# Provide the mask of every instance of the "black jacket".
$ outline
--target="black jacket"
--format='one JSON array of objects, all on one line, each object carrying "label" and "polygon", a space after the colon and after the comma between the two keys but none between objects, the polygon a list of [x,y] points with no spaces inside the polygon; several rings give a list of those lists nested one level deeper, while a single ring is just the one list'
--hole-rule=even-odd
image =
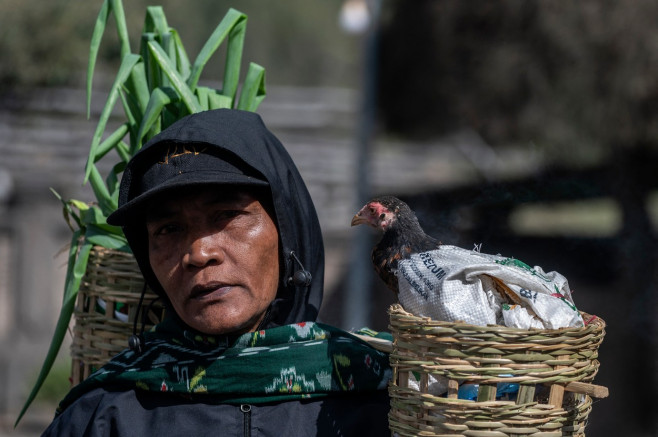
[{"label": "black jacket", "polygon": [[[112,387],[104,387],[85,394],[59,414],[43,436],[244,436],[389,436],[388,425],[389,398],[385,390],[364,394],[341,394],[305,401],[292,401],[254,405],[215,405],[196,398],[192,400],[181,396],[168,396],[136,390],[112,391]],[[131,186],[139,183],[140,166],[158,146],[167,143],[201,143],[234,154],[269,182],[281,243],[282,273],[277,297],[270,307],[266,328],[316,319],[322,298],[324,267],[324,254],[318,218],[309,194],[291,158],[276,137],[269,132],[257,114],[233,110],[215,110],[192,115],[180,120],[152,139],[129,163],[122,178],[120,204],[131,200]],[[147,282],[156,291],[161,290],[150,267],[147,256],[146,235],[140,226],[125,226],[124,231]],[[288,280],[300,266],[289,254],[295,252],[300,262],[314,277],[309,287],[295,285]]]},{"label": "black jacket", "polygon": [[176,436],[194,436],[309,437],[313,436],[336,437],[376,437],[390,435],[387,418],[388,408],[388,397],[383,391],[373,395],[357,395],[330,397],[319,401],[297,401],[260,405],[213,405],[189,402],[181,398],[174,399],[143,391],[111,392],[100,388],[84,396],[64,411],[45,432],[44,436],[86,436],[90,437],[123,436],[155,436],[159,437]]}]

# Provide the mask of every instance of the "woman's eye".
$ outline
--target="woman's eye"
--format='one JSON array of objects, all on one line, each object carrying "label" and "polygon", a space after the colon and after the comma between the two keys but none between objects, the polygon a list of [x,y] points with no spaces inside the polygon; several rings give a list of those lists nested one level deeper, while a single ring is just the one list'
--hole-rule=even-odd
[{"label": "woman's eye", "polygon": [[241,211],[237,210],[223,210],[225,211],[221,211],[216,214],[216,218],[217,220],[221,220],[230,219],[236,217],[241,214]]},{"label": "woman's eye", "polygon": [[155,235],[165,235],[170,234],[176,232],[180,230],[180,227],[174,224],[166,224],[159,227],[155,230]]}]

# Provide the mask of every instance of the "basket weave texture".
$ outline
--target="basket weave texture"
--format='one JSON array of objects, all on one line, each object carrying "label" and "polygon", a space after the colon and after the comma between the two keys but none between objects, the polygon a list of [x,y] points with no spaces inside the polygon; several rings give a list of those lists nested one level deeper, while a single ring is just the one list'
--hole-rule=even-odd
[{"label": "basket weave texture", "polygon": [[[74,312],[75,323],[71,348],[72,366],[71,378],[73,386],[86,378],[95,370],[103,365],[119,352],[128,347],[128,339],[133,333],[133,327],[139,301],[144,285],[144,279],[132,254],[106,248],[95,245],[91,250],[85,275],[83,276]],[[151,302],[155,302],[149,309],[148,315],[144,316],[145,330],[162,320],[164,313],[164,307],[161,301],[156,301],[157,295],[147,288],[142,309],[144,312]],[[141,315],[136,329],[141,330]]]},{"label": "basket weave texture", "polygon": [[[591,382],[599,369],[598,348],[605,334],[605,322],[582,313],[588,324],[582,328],[566,328],[555,330],[525,330],[500,326],[476,326],[463,323],[449,323],[413,316],[397,304],[389,309],[391,330],[394,338],[393,352],[389,355],[394,375],[388,389],[391,399],[389,422],[393,436],[436,436],[519,437],[523,436],[544,437],[584,436],[588,415],[591,410],[592,400],[588,395],[563,391],[569,382]],[[496,399],[496,383],[519,383],[519,391],[516,400]],[[467,383],[479,384],[477,400],[458,399],[459,385]],[[433,394],[432,384],[440,380],[447,389],[447,395]],[[410,386],[410,378],[418,383]]]}]

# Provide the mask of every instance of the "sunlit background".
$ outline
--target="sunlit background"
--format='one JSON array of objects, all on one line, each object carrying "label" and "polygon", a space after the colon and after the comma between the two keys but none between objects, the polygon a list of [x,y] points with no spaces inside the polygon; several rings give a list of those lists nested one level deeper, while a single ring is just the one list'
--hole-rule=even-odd
[{"label": "sunlit background", "polygon": [[[608,321],[607,335],[600,351],[601,369],[594,382],[609,387],[611,396],[594,404],[586,434],[593,436],[658,436],[656,364],[656,228],[658,224],[658,26],[658,2],[582,0],[578,2],[419,0],[302,0],[274,1],[160,0],[171,26],[177,29],[192,58],[230,6],[249,15],[243,62],[255,61],[266,68],[267,97],[258,112],[291,153],[311,191],[324,232],[327,260],[322,320],[346,329],[367,325],[379,330],[387,330],[387,308],[395,299],[373,273],[368,254],[377,237],[364,227],[350,228],[350,218],[371,194],[396,194],[412,206],[425,230],[444,242],[468,248],[482,244],[482,252],[501,253],[567,276],[578,308]],[[95,123],[119,63],[116,39],[103,40],[100,65],[94,84],[91,119],[86,120],[84,84],[90,37],[101,1],[71,2],[66,1],[6,0],[0,3],[0,354],[0,435],[37,436],[51,420],[55,405],[69,387],[70,361],[66,345],[40,396],[16,431],[12,426],[44,359],[61,305],[69,230],[51,186],[65,198],[93,199],[90,187],[82,185],[84,165]],[[124,3],[131,36],[139,37],[147,1],[131,0]],[[201,81],[216,86],[223,67],[217,62],[208,66]]]}]

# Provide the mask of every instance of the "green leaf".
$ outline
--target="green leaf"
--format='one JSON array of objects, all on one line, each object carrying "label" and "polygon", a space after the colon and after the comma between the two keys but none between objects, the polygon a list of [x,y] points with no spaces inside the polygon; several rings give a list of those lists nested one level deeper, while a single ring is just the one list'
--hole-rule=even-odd
[{"label": "green leaf", "polygon": [[128,132],[129,128],[129,123],[124,123],[101,143],[98,147],[95,158],[95,162],[97,162],[103,157],[111,150],[116,147],[119,142],[123,139]]},{"label": "green leaf", "polygon": [[50,189],[57,199],[61,202],[63,206],[62,211],[66,222],[72,232],[76,232],[70,222],[71,216],[77,224],[78,228],[82,228],[82,224],[79,215],[74,212],[71,207],[71,201],[66,201],[62,198],[60,194],[58,193],[51,187]]},{"label": "green leaf", "polygon": [[118,175],[125,170],[126,163],[122,161],[115,165],[109,173],[106,179],[106,184],[112,200],[112,203],[118,205],[118,201],[120,185]]},{"label": "green leaf", "polygon": [[127,253],[131,253],[128,243],[125,237],[121,232],[119,234],[113,233],[109,233],[102,227],[94,225],[90,225],[86,232],[86,238],[88,242],[94,245],[101,246],[110,249],[119,250]]},{"label": "green leaf", "polygon": [[103,234],[123,237],[124,235],[122,230],[120,227],[107,224],[106,217],[99,207],[95,205],[93,205],[81,212],[81,221],[87,238],[90,229],[94,229],[94,234]]},{"label": "green leaf", "polygon": [[99,207],[95,205],[87,205],[87,208],[83,210],[80,210],[80,215],[82,223],[85,228],[91,224],[106,223],[106,219],[103,213]]},{"label": "green leaf", "polygon": [[130,78],[125,85],[129,92],[134,95],[142,112],[144,111],[148,103],[149,95],[149,90],[146,76],[145,65],[143,61],[136,64],[131,72]]},{"label": "green leaf", "polygon": [[[172,41],[172,37],[170,33],[165,33],[167,34],[161,35],[159,43],[165,53],[166,53],[170,63],[174,69],[178,74],[176,59],[176,51],[173,45]],[[166,77],[162,77],[162,87],[169,87],[170,84]],[[181,79],[184,83],[184,79],[182,76]]]},{"label": "green leaf", "polygon": [[120,157],[123,161],[123,162],[128,163],[131,158],[130,149],[128,145],[124,142],[120,141],[117,145],[115,149]]},{"label": "green leaf", "polygon": [[131,98],[126,95],[126,88],[124,87],[119,90],[119,94],[127,121],[131,131],[137,130],[137,127],[141,121],[141,112],[135,104],[135,99]]},{"label": "green leaf", "polygon": [[162,71],[169,79],[173,88],[177,91],[182,101],[185,105],[189,113],[201,112],[201,108],[194,95],[190,89],[171,63],[169,58],[160,45],[154,42],[148,42],[148,46],[151,52],[160,66]]},{"label": "green leaf", "polygon": [[126,24],[125,16],[121,0],[104,0],[96,20],[91,40],[87,73],[87,84],[86,88],[87,100],[87,117],[90,118],[90,112],[93,76],[100,46],[107,24],[110,13],[114,14],[121,47],[121,57],[123,58],[130,53],[130,47]]},{"label": "green leaf", "polygon": [[69,203],[74,206],[81,212],[88,210],[90,207],[88,204],[78,200],[72,199],[68,201],[70,202]]},{"label": "green leaf", "polygon": [[[126,79],[119,90],[126,117],[131,125],[131,127],[136,129],[136,127],[141,121],[141,115],[143,111],[140,105],[139,96],[132,92],[132,86],[130,86],[132,81],[132,72]],[[141,63],[137,63],[133,68],[134,71],[134,68]]]},{"label": "green leaf", "polygon": [[96,223],[89,226],[94,227],[100,231],[97,232],[101,232],[105,234],[124,237],[124,235],[121,227],[114,226],[107,224],[105,221],[101,223]]},{"label": "green leaf", "polygon": [[237,109],[255,112],[266,95],[265,84],[265,69],[259,65],[254,63],[250,63],[249,67],[240,96]]},{"label": "green leaf", "polygon": [[128,33],[123,5],[121,0],[111,0],[111,7],[115,18],[117,30],[119,41],[121,46],[120,53],[122,60],[126,56],[131,53],[129,37]]},{"label": "green leaf", "polygon": [[161,35],[168,33],[169,29],[164,11],[161,6],[148,6],[147,8],[145,20],[143,33],[148,32],[157,33]]},{"label": "green leaf", "polygon": [[162,120],[161,127],[163,130],[170,126],[181,118],[189,113],[185,107],[179,103],[172,105],[168,105],[162,113]]},{"label": "green leaf", "polygon": [[79,289],[81,280],[86,270],[90,251],[92,246],[88,241],[85,241],[80,230],[73,232],[69,253],[64,295],[62,306],[48,352],[34,386],[25,403],[15,423],[17,425],[31,404],[49,373],[60,349],[71,319]]},{"label": "green leaf", "polygon": [[93,76],[98,53],[109,15],[109,11],[110,5],[109,0],[104,0],[96,20],[91,40],[88,65],[87,70],[86,86],[87,112],[87,118],[90,118],[90,112]]},{"label": "green leaf", "polygon": [[129,151],[132,154],[136,153],[142,146],[144,136],[150,131],[151,137],[160,131],[158,128],[157,131],[152,131],[152,127],[160,120],[159,116],[160,116],[164,107],[171,103],[180,101],[180,98],[172,88],[158,88],[153,90],[149,103],[145,112],[134,144],[135,146],[134,150]]},{"label": "green leaf", "polygon": [[148,47],[148,42],[156,42],[156,35],[152,32],[142,33],[141,40],[141,45],[140,52],[145,64],[145,73],[149,95],[150,91],[161,86],[161,75],[154,57]]},{"label": "green leaf", "polygon": [[[202,71],[208,61],[212,56],[237,23],[246,19],[246,15],[234,9],[230,9],[225,16],[213,32],[201,50],[192,67],[187,83],[193,91],[196,87]],[[224,81],[226,84],[226,77]]]},{"label": "green leaf", "polygon": [[90,184],[98,201],[99,205],[105,216],[107,216],[117,209],[118,205],[113,201],[112,197],[99,172],[95,165],[93,165],[90,177]]},{"label": "green leaf", "polygon": [[222,94],[231,98],[235,101],[235,97],[237,92],[238,87],[242,56],[247,20],[246,15],[243,15],[244,18],[236,22],[229,34],[228,46],[227,50],[225,68],[224,73]]},{"label": "green leaf", "polygon": [[233,105],[233,99],[229,97],[222,94],[215,90],[211,90],[208,94],[209,109],[221,109],[225,108],[230,109]]},{"label": "green leaf", "polygon": [[106,103],[101,114],[100,118],[93,136],[87,163],[85,173],[85,184],[89,178],[93,166],[100,141],[114,106],[118,97],[121,86],[125,81],[135,64],[139,61],[140,57],[133,54],[129,54],[123,58],[120,68],[114,83],[111,89]]},{"label": "green leaf", "polygon": [[184,78],[188,78],[190,74],[190,62],[188,56],[178,33],[175,29],[169,29],[173,37],[173,41],[177,56],[176,57],[176,68],[180,75]]},{"label": "green leaf", "polygon": [[[95,233],[100,233],[117,236],[124,236],[122,229],[120,227],[107,224],[106,217],[98,207],[94,205],[84,212],[83,222],[87,231],[93,228]],[[85,239],[89,235],[86,231],[85,233]]]},{"label": "green leaf", "polygon": [[196,95],[199,103],[203,111],[209,110],[209,93],[213,91],[213,90],[207,87],[199,86],[193,91]]}]

